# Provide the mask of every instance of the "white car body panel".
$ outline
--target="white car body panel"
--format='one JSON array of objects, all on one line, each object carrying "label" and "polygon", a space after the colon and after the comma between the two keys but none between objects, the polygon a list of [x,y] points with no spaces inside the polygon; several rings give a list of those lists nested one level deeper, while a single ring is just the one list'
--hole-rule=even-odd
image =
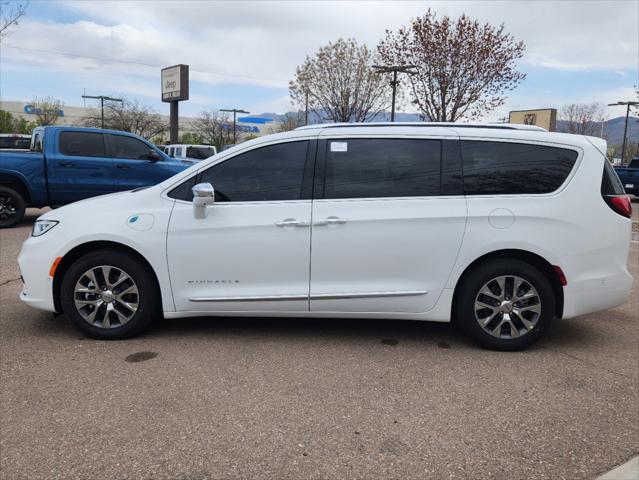
[{"label": "white car body panel", "polygon": [[[55,311],[50,270],[54,260],[89,242],[113,242],[137,251],[151,266],[160,286],[162,308],[166,317],[213,315],[238,316],[244,315],[386,318],[450,321],[454,290],[465,270],[480,257],[501,250],[520,250],[538,255],[552,265],[560,266],[566,277],[563,317],[567,318],[619,305],[627,299],[632,283],[627,264],[632,221],[612,211],[599,195],[605,143],[582,136],[543,132],[536,129],[494,130],[483,128],[429,127],[410,125],[327,128],[321,125],[247,141],[201,162],[152,188],[93,198],[48,212],[40,218],[60,221],[46,234],[25,240],[18,260],[25,284],[21,299],[36,308]],[[527,142],[576,149],[580,155],[571,174],[557,191],[542,195],[513,195],[317,200],[220,203],[208,207],[206,219],[194,219],[192,204],[167,197],[170,190],[196,173],[254,147],[294,140],[341,137],[442,138]],[[307,227],[278,227],[275,223],[289,219],[309,222]],[[330,217],[348,220],[343,224],[313,225]]]}]

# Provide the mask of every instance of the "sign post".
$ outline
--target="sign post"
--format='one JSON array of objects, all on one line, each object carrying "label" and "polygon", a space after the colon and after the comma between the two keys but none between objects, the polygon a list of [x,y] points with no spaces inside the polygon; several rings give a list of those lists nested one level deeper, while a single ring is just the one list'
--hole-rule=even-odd
[{"label": "sign post", "polygon": [[178,143],[178,131],[179,127],[178,122],[179,115],[178,102],[189,99],[189,65],[179,64],[161,69],[161,82],[162,102],[170,102],[170,143]]}]

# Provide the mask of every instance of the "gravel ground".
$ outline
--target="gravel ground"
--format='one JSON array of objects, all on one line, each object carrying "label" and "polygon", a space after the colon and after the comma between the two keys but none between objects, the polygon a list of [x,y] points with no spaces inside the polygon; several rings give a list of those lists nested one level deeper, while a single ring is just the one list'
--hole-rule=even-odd
[{"label": "gravel ground", "polygon": [[[17,300],[21,286],[15,258],[29,231],[33,215],[20,227],[0,232],[0,479],[184,479],[251,478],[306,479],[324,478],[591,479],[639,453],[639,291],[636,284],[628,303],[610,311],[557,322],[548,336],[529,351],[515,353],[481,351],[448,325],[401,321],[268,319],[214,319],[160,320],[146,336],[127,341],[99,342],[82,337],[62,318],[31,309]],[[639,244],[633,242],[630,261],[634,277],[639,276]],[[636,221],[639,204],[634,203]]]}]

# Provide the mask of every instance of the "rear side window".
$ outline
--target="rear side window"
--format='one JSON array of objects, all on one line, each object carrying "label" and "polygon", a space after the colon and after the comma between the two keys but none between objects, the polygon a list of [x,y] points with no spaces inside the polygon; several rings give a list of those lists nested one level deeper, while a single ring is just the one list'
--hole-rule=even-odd
[{"label": "rear side window", "polygon": [[576,151],[560,148],[531,144],[482,141],[462,141],[462,149],[464,189],[466,195],[532,194],[550,193],[558,189],[570,174],[578,155]]},{"label": "rear side window", "polygon": [[105,148],[103,135],[99,133],[87,132],[61,132],[59,137],[60,151],[61,155],[73,156],[96,157],[106,157]]},{"label": "rear side window", "polygon": [[187,147],[186,152],[186,157],[197,159],[205,159],[215,154],[215,153],[212,147]]},{"label": "rear side window", "polygon": [[625,190],[617,174],[612,166],[607,159],[604,162],[604,169],[602,177],[601,194],[605,196],[616,195],[625,195]]},{"label": "rear side window", "polygon": [[360,139],[328,140],[327,145],[326,171],[324,189],[324,198],[330,199],[351,198],[435,196],[440,194],[441,146],[440,140],[402,139],[372,139]]}]

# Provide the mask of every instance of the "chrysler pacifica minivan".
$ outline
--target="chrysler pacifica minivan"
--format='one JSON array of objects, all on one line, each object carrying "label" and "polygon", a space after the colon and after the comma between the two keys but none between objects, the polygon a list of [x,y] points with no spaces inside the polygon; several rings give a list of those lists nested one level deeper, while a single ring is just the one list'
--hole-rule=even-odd
[{"label": "chrysler pacifica minivan", "polygon": [[334,124],[310,126],[245,142],[197,164],[156,186],[84,200],[49,212],[38,219],[18,258],[24,283],[21,299],[35,308],[64,313],[84,334],[103,339],[123,338],[139,333],[160,316],[274,316],[408,319],[458,323],[468,335],[485,347],[508,350],[522,349],[541,337],[556,318],[570,318],[625,303],[633,282],[626,266],[631,234],[631,203],[605,155],[606,145],[602,139],[549,132],[525,125],[418,124]]}]

